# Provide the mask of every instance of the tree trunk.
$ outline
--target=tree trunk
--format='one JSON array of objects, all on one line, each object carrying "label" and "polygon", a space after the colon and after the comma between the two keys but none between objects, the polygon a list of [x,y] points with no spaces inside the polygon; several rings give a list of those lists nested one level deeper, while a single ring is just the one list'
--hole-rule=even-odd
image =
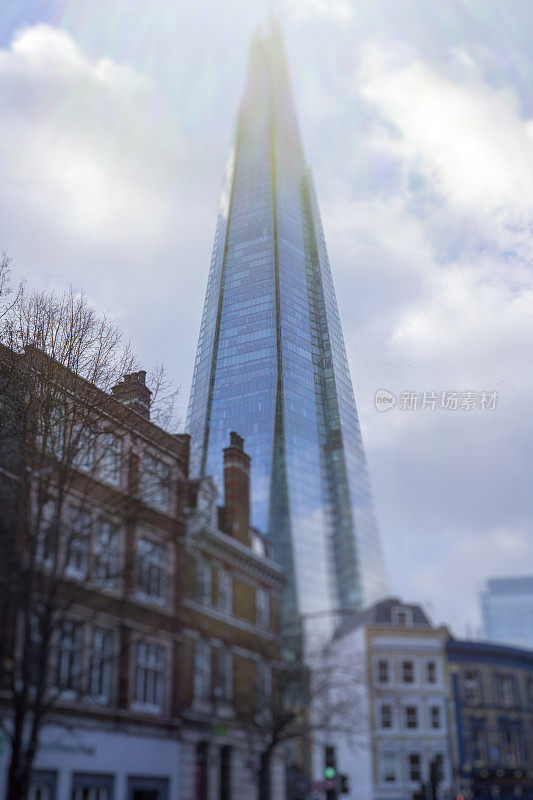
[{"label": "tree trunk", "polygon": [[271,750],[269,749],[261,754],[259,782],[259,800],[270,800],[271,778]]}]

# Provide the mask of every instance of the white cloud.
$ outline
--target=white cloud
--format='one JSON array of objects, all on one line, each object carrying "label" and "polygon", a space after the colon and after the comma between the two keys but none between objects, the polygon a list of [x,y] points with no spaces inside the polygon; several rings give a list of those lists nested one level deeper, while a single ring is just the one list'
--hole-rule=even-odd
[{"label": "white cloud", "polygon": [[170,151],[156,135],[158,123],[163,133],[177,123],[159,101],[157,94],[143,78],[128,67],[117,64],[106,58],[89,60],[66,32],[44,25],[38,25],[18,33],[9,50],[0,50],[0,87],[2,98],[3,132],[0,136],[0,160],[3,164],[4,186],[20,215],[63,230],[65,235],[87,240],[114,242],[129,238],[133,244],[161,235],[172,211],[167,202],[171,188],[171,178],[165,171],[169,163],[178,168],[187,160],[178,136]]},{"label": "white cloud", "polygon": [[353,17],[353,10],[352,6],[348,0],[287,0],[288,7],[291,14],[295,19],[306,19],[325,18],[336,19],[345,21]]},{"label": "white cloud", "polygon": [[441,75],[410,54],[393,47],[385,49],[374,44],[366,46],[361,62],[360,85],[362,94],[395,129],[398,135],[398,146],[431,184],[446,200],[464,210],[517,216],[520,221],[533,208],[533,138],[531,134],[531,121],[522,119],[519,113],[517,98],[508,90],[497,89],[482,82],[471,67],[462,83]]}]

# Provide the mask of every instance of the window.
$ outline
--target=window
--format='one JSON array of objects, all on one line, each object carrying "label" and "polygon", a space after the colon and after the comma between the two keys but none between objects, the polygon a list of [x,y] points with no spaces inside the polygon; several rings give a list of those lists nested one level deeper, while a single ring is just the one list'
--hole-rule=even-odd
[{"label": "window", "polygon": [[78,422],[73,425],[71,438],[72,458],[72,463],[81,470],[92,471],[94,465],[95,449],[95,434],[89,422]]},{"label": "window", "polygon": [[226,646],[222,646],[216,649],[216,683],[214,691],[215,699],[227,701],[231,700],[233,693],[233,659],[231,651]]},{"label": "window", "polygon": [[89,676],[89,694],[91,699],[97,702],[106,703],[110,702],[111,690],[112,660],[112,635],[110,632],[100,628],[94,628],[92,634],[90,665]]},{"label": "window", "polygon": [[35,548],[35,561],[45,566],[52,566],[54,559],[56,548],[58,526],[56,516],[57,514],[54,502],[49,500],[44,503],[38,508],[36,513],[37,519],[37,526]]},{"label": "window", "polygon": [[67,535],[68,537],[66,544],[67,556],[66,571],[69,576],[84,579],[87,575],[89,553],[90,533],[90,529],[91,521],[89,512],[72,506],[69,510],[69,526]]},{"label": "window", "polygon": [[57,680],[58,688],[62,691],[77,691],[79,687],[81,667],[82,643],[82,627],[81,623],[70,621],[65,621],[61,626],[58,659],[58,667]]},{"label": "window", "polygon": [[56,788],[56,772],[44,770],[32,770],[28,792],[27,800],[54,800]]},{"label": "window", "polygon": [[231,576],[227,569],[223,568],[219,568],[217,572],[217,607],[222,611],[229,613],[232,611],[232,581]]},{"label": "window", "polygon": [[109,775],[102,775],[82,773],[75,773],[73,776],[71,800],[112,800],[113,796],[113,777]]},{"label": "window", "polygon": [[381,706],[381,728],[392,728],[393,717],[392,712],[392,706],[389,704],[385,704]]},{"label": "window", "polygon": [[211,604],[212,596],[212,585],[211,565],[201,556],[197,559],[196,566],[196,593],[198,602],[205,604]]},{"label": "window", "polygon": [[519,742],[517,732],[514,728],[506,728],[501,732],[502,746],[502,751],[504,755],[505,762],[508,767],[518,767],[520,762],[519,747]]},{"label": "window", "polygon": [[416,706],[412,705],[404,706],[404,727],[410,729],[414,729],[418,727],[418,710]]},{"label": "window", "polygon": [[377,678],[379,683],[389,683],[389,662],[384,659],[380,659],[377,663]]},{"label": "window", "polygon": [[106,518],[99,518],[97,526],[97,533],[95,543],[95,548],[94,571],[93,576],[95,581],[103,585],[114,586],[117,581],[119,565],[118,552],[118,526]]},{"label": "window", "polygon": [[468,739],[470,748],[470,756],[473,762],[484,761],[485,753],[485,746],[484,739],[483,724],[476,720],[472,725]]},{"label": "window", "polygon": [[259,699],[259,704],[263,703],[265,704],[270,702],[272,695],[272,666],[263,660],[260,660],[257,665],[257,684]]},{"label": "window", "polygon": [[392,610],[392,623],[400,627],[404,627],[412,625],[412,611],[410,608],[400,607],[394,607]]},{"label": "window", "polygon": [[161,543],[157,543],[145,538],[140,538],[138,542],[138,567],[137,572],[138,578],[138,582],[137,586],[139,595],[160,602],[164,602],[166,598],[166,580],[167,558],[167,549],[165,545]]},{"label": "window", "polygon": [[441,710],[440,706],[431,706],[430,711],[430,724],[432,729],[441,729]]},{"label": "window", "polygon": [[404,683],[414,683],[414,662],[405,660],[402,663],[402,679]]},{"label": "window", "polygon": [[532,705],[533,707],[533,678],[528,678],[526,684],[526,693],[527,701],[528,705]]},{"label": "window", "polygon": [[481,686],[479,674],[476,670],[465,670],[463,686],[464,694],[464,698],[466,702],[477,703],[481,701]]},{"label": "window", "polygon": [[514,695],[514,680],[512,675],[506,674],[500,674],[496,676],[497,697],[500,704],[506,707],[510,707],[515,704]]},{"label": "window", "polygon": [[152,505],[163,510],[168,510],[170,503],[170,466],[163,461],[149,454],[145,454],[143,460],[143,466],[141,478],[141,495],[143,500]]},{"label": "window", "polygon": [[26,660],[29,676],[29,683],[33,686],[37,685],[42,673],[43,657],[46,653],[43,649],[43,626],[44,620],[37,612],[33,611],[28,613],[27,623],[28,621],[27,637],[24,643],[24,659]]},{"label": "window", "polygon": [[101,451],[100,474],[104,480],[118,487],[121,481],[122,461],[122,439],[113,433],[104,433],[101,438]]},{"label": "window", "polygon": [[443,753],[436,753],[431,761],[435,764],[436,774],[441,777],[441,781],[445,781],[446,777],[445,776],[445,758]]},{"label": "window", "polygon": [[259,587],[256,591],[255,599],[256,605],[256,624],[263,628],[268,628],[270,620],[269,596],[267,591],[263,587]]},{"label": "window", "polygon": [[194,689],[195,699],[206,701],[210,700],[211,684],[211,649],[208,642],[204,639],[198,639],[195,644],[195,664]]},{"label": "window", "polygon": [[437,668],[436,663],[432,661],[428,661],[426,664],[426,682],[430,684],[435,684],[437,681]]},{"label": "window", "polygon": [[144,642],[138,642],[137,647],[136,674],[135,679],[135,692],[134,697],[135,703],[151,710],[162,711],[163,695],[164,667],[164,651],[162,647],[152,643]]},{"label": "window", "polygon": [[382,783],[393,783],[397,781],[397,757],[395,753],[389,752],[385,752],[381,754],[379,762],[379,769],[380,779]]},{"label": "window", "polygon": [[408,777],[409,781],[414,782],[421,782],[421,758],[420,754],[416,753],[411,753],[408,757]]}]

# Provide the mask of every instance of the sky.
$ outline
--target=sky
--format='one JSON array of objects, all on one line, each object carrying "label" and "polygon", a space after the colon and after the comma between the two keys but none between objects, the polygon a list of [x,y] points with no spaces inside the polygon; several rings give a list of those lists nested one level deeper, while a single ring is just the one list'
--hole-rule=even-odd
[{"label": "sky", "polygon": [[[281,20],[306,153],[315,177],[361,423],[392,592],[406,601],[425,603],[435,623],[448,623],[457,636],[476,634],[479,628],[478,592],[487,576],[533,573],[533,493],[531,489],[533,291],[531,283],[533,244],[533,53],[530,42],[533,14],[531,0],[279,0],[271,5]],[[253,0],[3,0],[0,13],[0,244],[10,255],[15,279],[25,278],[30,286],[60,290],[69,284],[85,290],[91,303],[115,317],[146,369],[162,361],[181,388],[180,413],[184,422],[226,156],[231,145],[252,30],[267,19],[267,2]],[[394,394],[396,406],[378,413],[374,394],[381,388]],[[440,408],[441,393],[459,392],[459,408]],[[481,408],[482,393],[497,393],[495,408]],[[473,392],[474,409],[461,408],[462,392]],[[401,407],[417,399],[417,409]]]}]

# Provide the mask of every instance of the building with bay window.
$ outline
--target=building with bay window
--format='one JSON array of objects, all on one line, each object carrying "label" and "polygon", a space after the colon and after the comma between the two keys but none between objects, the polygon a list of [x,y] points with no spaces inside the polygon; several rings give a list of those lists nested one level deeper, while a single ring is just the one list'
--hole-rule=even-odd
[{"label": "building with bay window", "polygon": [[[182,679],[179,683],[182,712],[180,797],[184,800],[227,800],[257,796],[261,743],[257,736],[256,716],[269,713],[276,689],[276,673],[280,665],[279,616],[283,577],[282,569],[271,558],[270,547],[263,535],[250,527],[250,457],[244,452],[243,441],[236,433],[231,433],[229,446],[224,449],[224,506],[218,504],[218,491],[212,477],[190,480],[189,501],[183,562],[186,578],[181,608],[182,632]],[[271,765],[271,797],[285,797],[284,765],[280,754],[276,754]]]}]

